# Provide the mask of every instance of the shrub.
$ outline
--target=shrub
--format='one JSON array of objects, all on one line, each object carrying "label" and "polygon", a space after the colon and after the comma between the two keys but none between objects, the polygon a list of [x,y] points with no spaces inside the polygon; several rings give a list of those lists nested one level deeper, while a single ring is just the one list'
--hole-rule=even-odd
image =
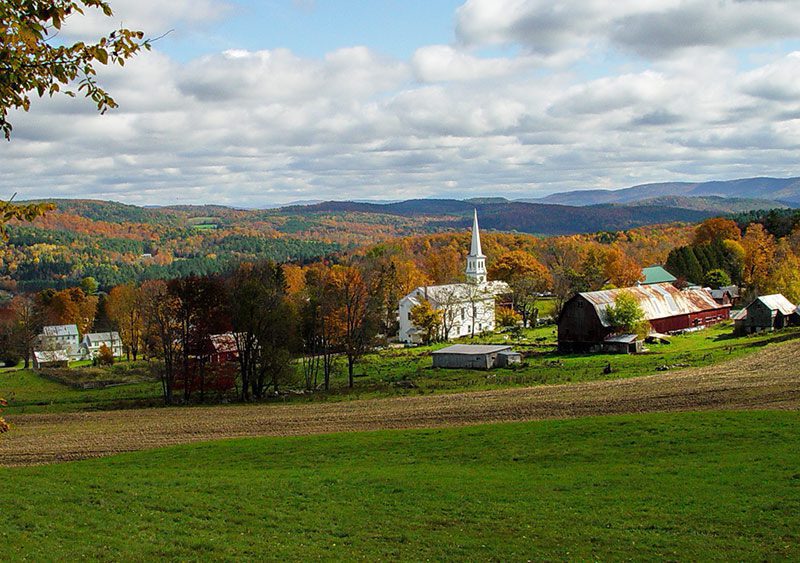
[{"label": "shrub", "polygon": [[522,318],[518,313],[511,309],[506,307],[498,307],[496,316],[498,324],[503,327],[512,327],[517,325],[521,322]]},{"label": "shrub", "polygon": [[[10,426],[0,415],[0,434],[7,432],[10,428]],[[7,404],[5,400],[1,398],[0,399],[0,406],[6,406]],[[0,413],[2,413],[1,409]]]},{"label": "shrub", "polygon": [[100,365],[111,365],[115,362],[112,350],[106,345],[104,344],[100,346],[97,357],[97,363]]}]

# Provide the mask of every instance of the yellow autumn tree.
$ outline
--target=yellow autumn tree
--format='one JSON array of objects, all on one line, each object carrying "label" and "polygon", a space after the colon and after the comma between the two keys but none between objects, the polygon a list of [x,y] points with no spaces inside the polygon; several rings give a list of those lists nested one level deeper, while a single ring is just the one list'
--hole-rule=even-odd
[{"label": "yellow autumn tree", "polygon": [[790,244],[786,239],[782,239],[777,245],[774,260],[768,278],[767,285],[765,289],[771,293],[780,293],[793,303],[800,301],[800,259],[791,249]]},{"label": "yellow autumn tree", "polygon": [[748,226],[744,236],[741,240],[741,245],[745,253],[744,257],[743,280],[748,287],[757,291],[764,291],[769,284],[769,277],[776,251],[776,243],[774,238],[760,223],[753,223]]}]

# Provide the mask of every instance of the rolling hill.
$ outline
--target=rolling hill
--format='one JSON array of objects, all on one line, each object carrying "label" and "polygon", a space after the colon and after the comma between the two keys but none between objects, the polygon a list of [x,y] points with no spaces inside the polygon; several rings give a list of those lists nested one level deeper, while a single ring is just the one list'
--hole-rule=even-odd
[{"label": "rolling hill", "polygon": [[760,177],[725,181],[714,181],[697,183],[673,182],[645,184],[617,190],[579,190],[552,194],[541,198],[524,200],[531,202],[540,203],[584,206],[589,205],[617,203],[627,204],[665,196],[738,198],[767,200],[781,203],[796,207],[800,206],[800,177],[782,178]]}]

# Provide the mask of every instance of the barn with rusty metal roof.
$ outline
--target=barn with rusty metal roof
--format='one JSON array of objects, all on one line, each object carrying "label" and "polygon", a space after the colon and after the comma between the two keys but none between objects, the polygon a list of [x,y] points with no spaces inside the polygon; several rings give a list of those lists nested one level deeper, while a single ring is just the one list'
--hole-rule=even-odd
[{"label": "barn with rusty metal roof", "polygon": [[603,347],[603,342],[618,331],[608,322],[607,309],[613,305],[620,294],[627,293],[635,297],[655,333],[672,333],[701,328],[728,319],[730,315],[730,304],[718,304],[707,289],[688,289],[680,290],[668,283],[663,283],[625,288],[579,293],[566,302],[559,317],[558,328],[559,350],[569,352],[601,351]]}]

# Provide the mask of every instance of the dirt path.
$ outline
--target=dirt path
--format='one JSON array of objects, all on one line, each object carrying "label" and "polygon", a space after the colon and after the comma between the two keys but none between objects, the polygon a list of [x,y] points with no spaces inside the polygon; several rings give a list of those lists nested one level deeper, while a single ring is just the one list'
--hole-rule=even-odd
[{"label": "dirt path", "polygon": [[334,432],[466,425],[486,422],[519,421],[627,413],[719,409],[800,409],[800,340],[770,346],[746,358],[714,366],[664,373],[647,377],[564,385],[331,403],[150,409],[81,413],[7,416],[16,428],[0,440],[0,465],[13,466],[81,459],[169,445],[231,437],[303,435]]}]

